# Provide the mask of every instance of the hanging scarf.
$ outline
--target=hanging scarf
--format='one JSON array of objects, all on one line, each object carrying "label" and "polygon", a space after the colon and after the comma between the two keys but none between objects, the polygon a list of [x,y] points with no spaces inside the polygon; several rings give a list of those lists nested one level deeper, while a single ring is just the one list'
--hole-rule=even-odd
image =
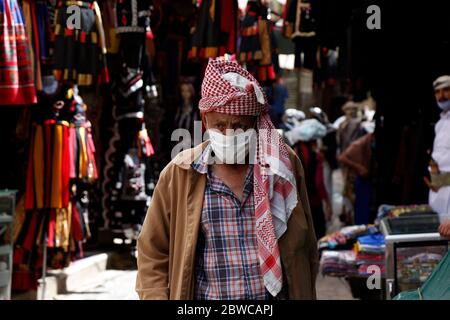
[{"label": "hanging scarf", "polygon": [[254,182],[253,180],[256,226],[260,266],[266,288],[275,297],[282,289],[282,269],[278,241],[287,228],[287,222],[297,203],[296,183],[287,149],[281,137],[276,130],[269,117],[267,100],[261,88],[254,77],[235,62],[227,61],[219,58],[209,60],[202,86],[202,98],[199,103],[199,107],[202,114],[213,111],[233,115],[248,115],[257,116],[257,126],[258,134],[256,158],[257,162],[254,166]]}]

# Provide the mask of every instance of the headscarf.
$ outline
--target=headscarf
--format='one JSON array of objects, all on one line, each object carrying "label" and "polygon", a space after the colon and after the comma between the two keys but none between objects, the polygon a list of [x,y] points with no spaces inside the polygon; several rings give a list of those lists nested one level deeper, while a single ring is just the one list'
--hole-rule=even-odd
[{"label": "headscarf", "polygon": [[296,183],[288,151],[281,137],[272,123],[269,116],[266,96],[255,78],[237,63],[219,58],[210,59],[206,69],[201,91],[202,98],[198,104],[202,115],[211,111],[234,115],[251,115],[257,117],[257,128],[258,134],[253,186],[259,259],[260,265],[265,287],[274,297],[282,290],[282,269],[278,241],[287,229],[287,222],[293,210],[297,204],[297,192]]}]

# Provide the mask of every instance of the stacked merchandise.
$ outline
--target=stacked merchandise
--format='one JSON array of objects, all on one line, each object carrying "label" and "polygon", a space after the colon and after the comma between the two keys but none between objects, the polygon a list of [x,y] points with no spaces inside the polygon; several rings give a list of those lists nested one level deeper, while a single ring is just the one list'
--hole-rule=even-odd
[{"label": "stacked merchandise", "polygon": [[206,59],[236,53],[239,14],[238,13],[238,1],[234,0],[205,0],[197,2],[200,3],[199,15],[192,39],[191,48],[189,54],[189,58],[194,59]]},{"label": "stacked merchandise", "polygon": [[338,277],[352,276],[357,274],[356,261],[356,253],[352,250],[334,251],[324,250],[322,254],[320,262],[321,270],[323,275]]},{"label": "stacked merchandise", "polygon": [[[323,275],[340,277],[367,276],[367,267],[374,264],[380,266],[384,263],[384,239],[376,226],[368,225],[360,225],[358,226],[347,226],[338,231],[324,237],[320,239],[318,245],[322,255],[320,263]],[[381,269],[384,270],[384,265]]]},{"label": "stacked merchandise", "polygon": [[355,251],[357,252],[356,259],[356,263],[358,267],[358,274],[363,277],[371,276],[374,272],[372,265],[379,268],[383,277],[386,271],[385,266],[385,247],[384,236],[379,233],[358,237],[357,242],[355,245]]},{"label": "stacked merchandise", "polygon": [[[28,279],[35,277],[43,263],[48,263],[50,268],[59,268],[66,267],[74,258],[83,257],[82,243],[90,236],[88,213],[88,195],[89,185],[98,179],[97,167],[95,160],[95,150],[90,123],[86,118],[85,114],[87,107],[77,92],[76,87],[66,91],[65,98],[55,102],[49,115],[37,121],[33,125],[29,154],[24,205],[24,212],[20,221],[15,240],[14,264],[17,271],[14,276],[14,285],[16,289],[31,289],[38,283]],[[43,249],[45,245],[48,249],[48,261],[42,261]]]},{"label": "stacked merchandise", "polygon": [[261,0],[253,0],[248,2],[243,20],[241,26],[241,38],[238,56],[239,62],[246,65],[247,70],[252,73],[259,82],[263,85],[267,85],[271,83],[275,80],[275,71],[272,62],[273,41],[271,41],[271,23],[268,19],[268,8],[262,4]]},{"label": "stacked merchandise", "polygon": [[318,245],[320,250],[348,250],[352,249],[356,241],[357,237],[364,235],[368,233],[372,233],[376,232],[377,228],[373,226],[361,225],[356,226],[348,226],[343,228],[338,231],[328,235],[320,239]]}]

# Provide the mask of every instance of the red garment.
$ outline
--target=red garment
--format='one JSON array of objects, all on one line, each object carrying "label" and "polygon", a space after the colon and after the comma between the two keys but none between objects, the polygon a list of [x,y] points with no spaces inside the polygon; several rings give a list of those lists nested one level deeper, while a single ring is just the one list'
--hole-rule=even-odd
[{"label": "red garment", "polygon": [[63,127],[62,151],[61,174],[61,188],[62,208],[66,208],[69,204],[70,186],[70,164],[69,159],[70,161],[69,148],[69,128],[68,124],[64,124]]},{"label": "red garment", "polygon": [[44,133],[45,153],[44,157],[46,166],[45,165],[46,170],[45,177],[45,207],[49,209],[51,205],[52,179],[52,173],[50,169],[52,166],[53,155],[52,154],[52,150],[53,138],[52,140],[53,125],[57,122],[54,120],[48,120],[44,122]]},{"label": "red garment", "polygon": [[236,23],[234,15],[235,10],[234,9],[235,1],[231,1],[221,1],[221,17],[220,21],[221,25],[221,31],[228,33],[228,43],[226,47],[228,48],[228,52],[235,52],[236,50],[235,46],[236,42],[236,34],[235,25]]},{"label": "red garment", "polygon": [[76,202],[72,202],[72,213],[71,232],[74,240],[77,241],[81,241],[85,238],[84,237],[81,224],[81,217],[79,212],[77,206]]},{"label": "red garment", "polygon": [[69,129],[68,145],[69,151],[69,161],[68,159],[69,165],[69,177],[72,179],[76,178],[75,159],[76,138],[76,129],[74,126],[70,126]]},{"label": "red garment", "polygon": [[34,82],[33,63],[30,55],[28,42],[24,23],[22,13],[17,0],[0,0],[1,4],[0,9],[0,105],[22,105],[35,104],[37,100]]},{"label": "red garment", "polygon": [[56,211],[55,209],[51,209],[50,212],[48,224],[47,237],[47,246],[49,247],[53,247],[55,246],[55,242],[56,222]]}]

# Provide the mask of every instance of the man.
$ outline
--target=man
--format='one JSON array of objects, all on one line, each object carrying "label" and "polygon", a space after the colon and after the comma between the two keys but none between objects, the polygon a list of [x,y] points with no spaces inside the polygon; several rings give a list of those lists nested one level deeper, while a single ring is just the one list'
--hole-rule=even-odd
[{"label": "man", "polygon": [[429,183],[430,188],[429,201],[430,206],[439,214],[441,222],[439,229],[441,236],[450,237],[450,76],[446,75],[438,78],[434,81],[433,85],[438,106],[442,111],[440,118],[435,127],[435,137],[432,155],[432,162],[430,166],[431,172],[431,183]]},{"label": "man", "polygon": [[[306,191],[303,167],[293,151],[285,146],[270,120],[266,99],[261,88],[253,76],[234,62],[217,59],[211,59],[206,69],[199,106],[204,124],[211,139],[192,149],[186,150],[177,155],[161,174],[138,241],[138,271],[136,289],[141,299],[302,299],[314,299],[318,259],[317,245]],[[247,143],[233,143],[236,137],[231,135],[230,129],[241,130],[239,137],[245,136],[245,141],[256,140],[255,154],[251,153],[252,146]],[[245,163],[232,162],[240,156],[245,158]]]},{"label": "man", "polygon": [[345,120],[339,125],[338,132],[338,138],[339,142],[340,153],[344,152],[348,147],[351,143],[360,137],[361,121],[358,117],[358,104],[352,101],[348,101],[342,108],[342,110],[345,114]]}]

